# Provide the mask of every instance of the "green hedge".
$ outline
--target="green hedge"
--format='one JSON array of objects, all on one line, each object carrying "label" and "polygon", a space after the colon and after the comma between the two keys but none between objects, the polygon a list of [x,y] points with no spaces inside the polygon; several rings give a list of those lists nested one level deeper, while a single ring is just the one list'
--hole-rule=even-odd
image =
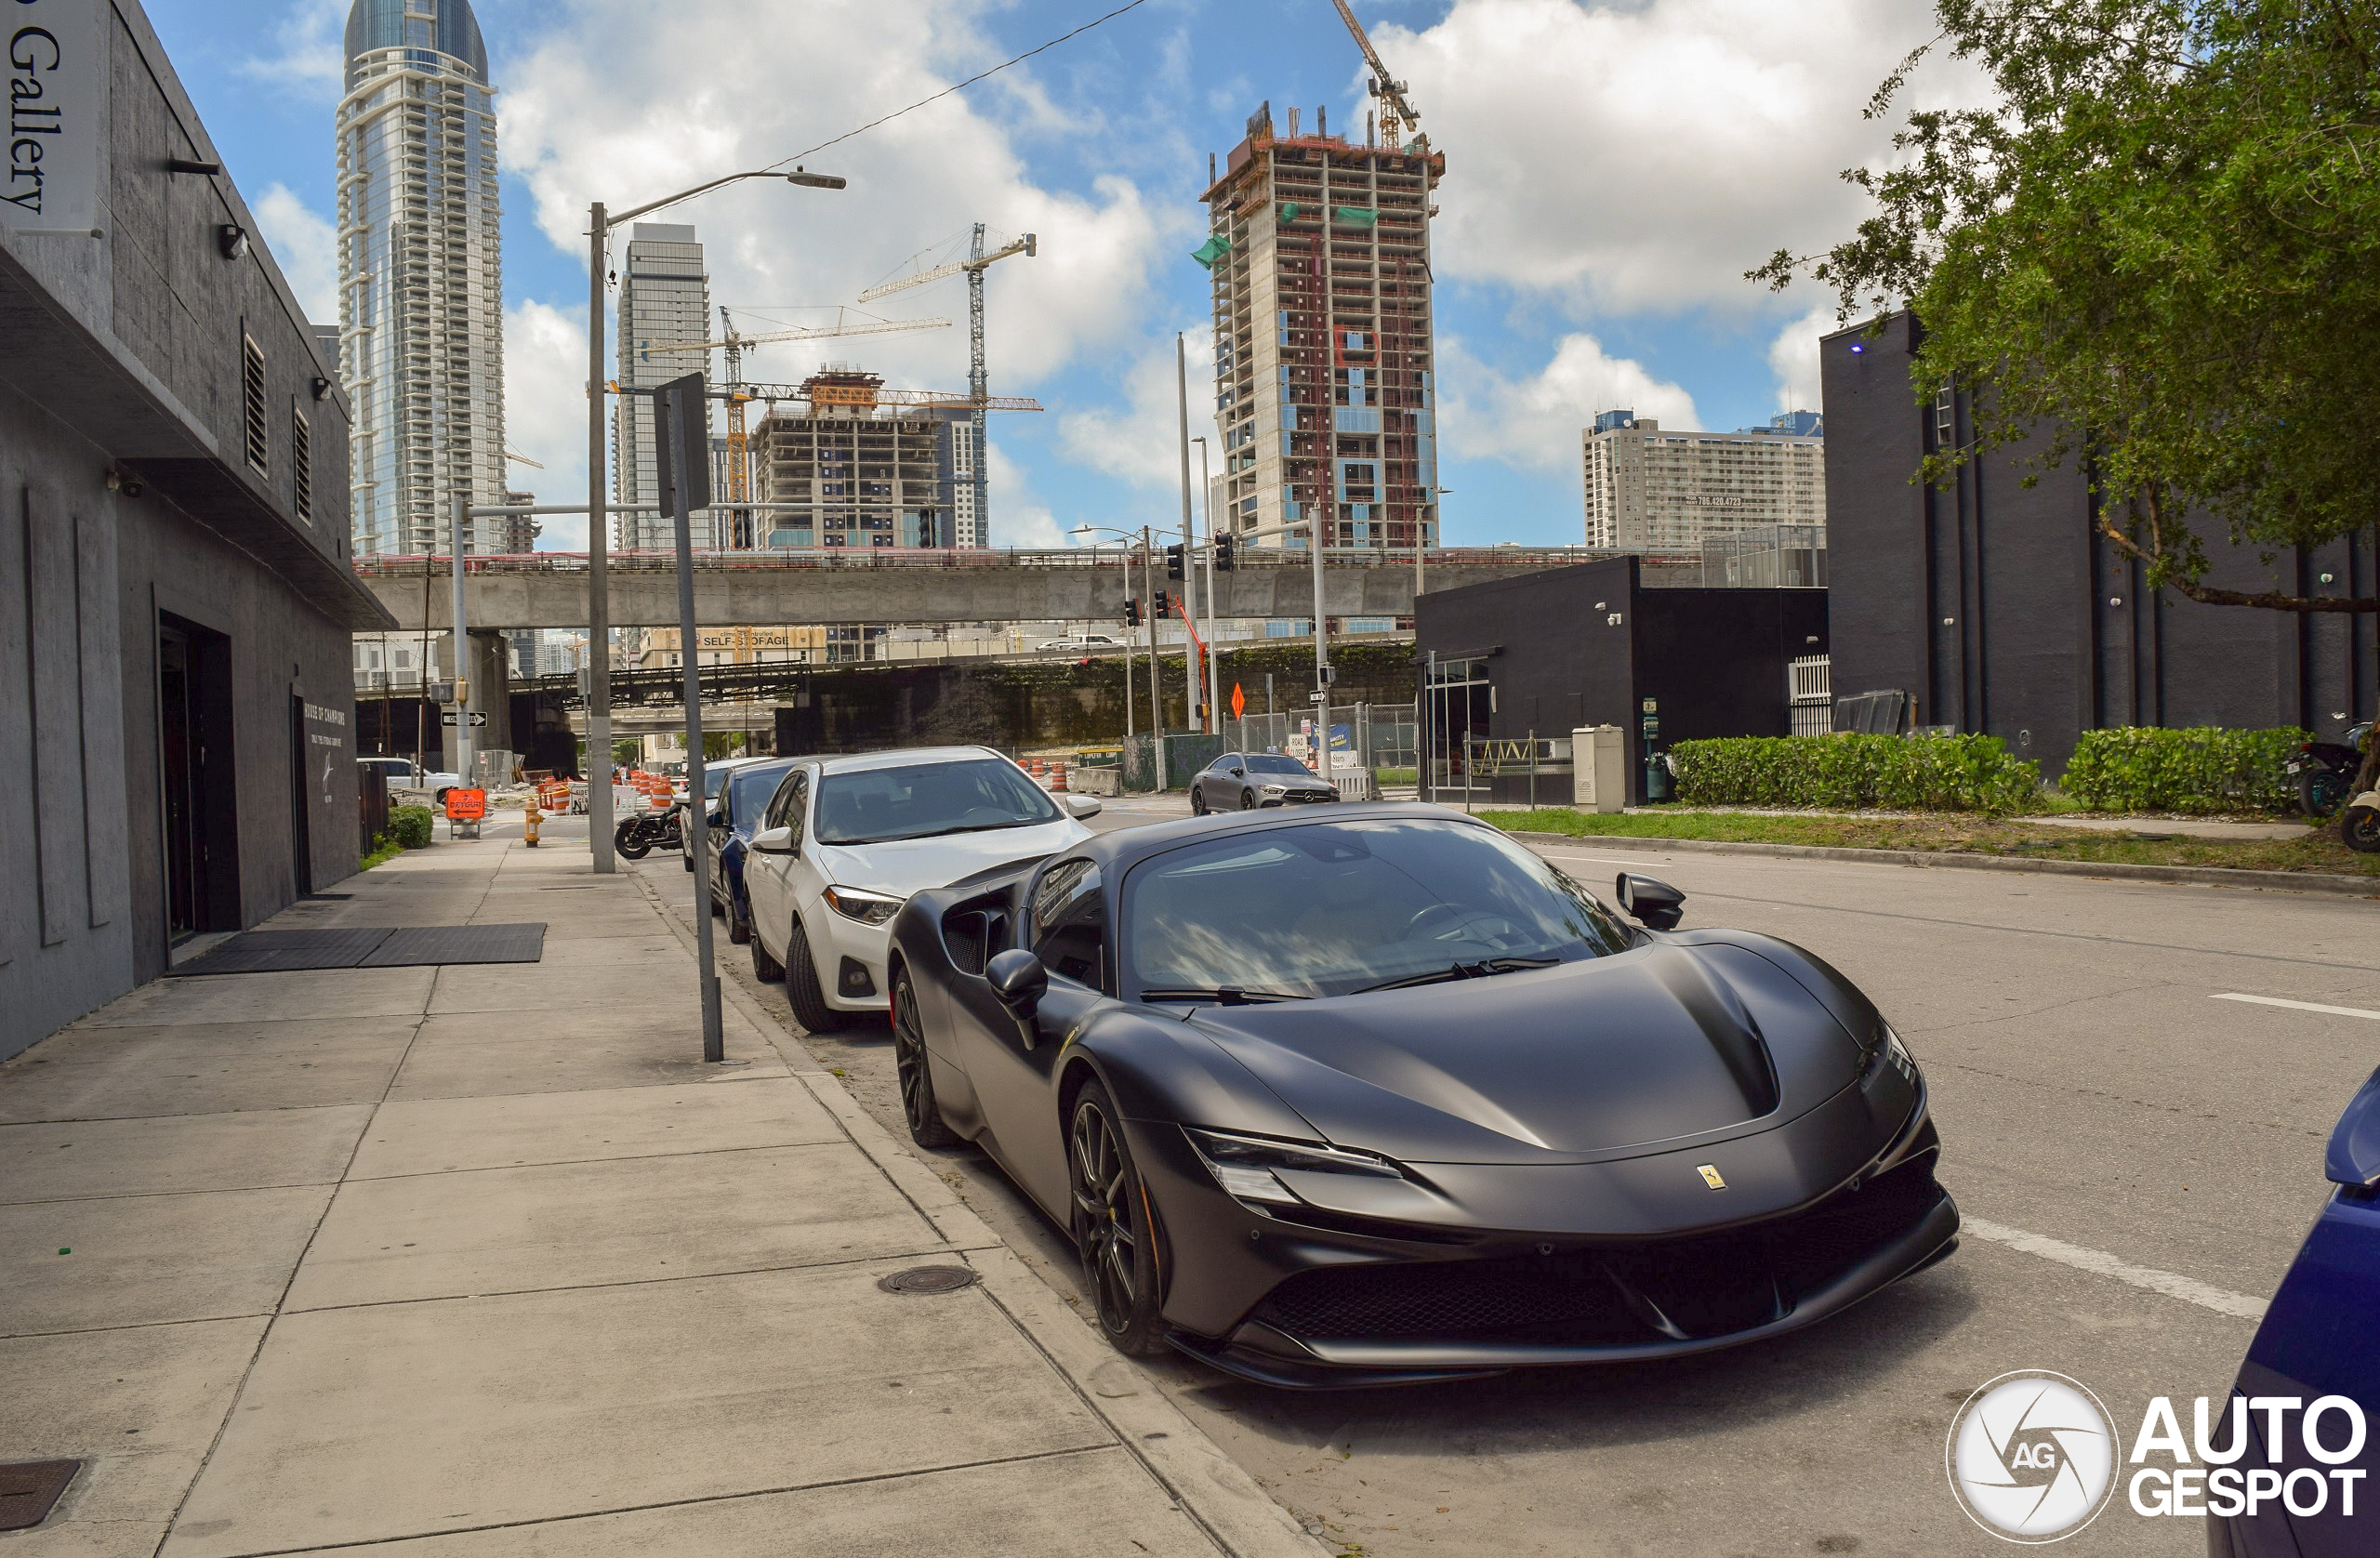
[{"label": "green hedge", "polygon": [[2296,786],[2283,765],[2299,746],[2314,739],[2307,731],[2288,728],[2245,731],[2209,727],[2183,728],[2128,727],[2084,732],[2060,783],[2062,792],[2094,809],[2202,812],[2294,810]]},{"label": "green hedge", "polygon": [[390,813],[390,831],[399,844],[407,850],[426,848],[432,842],[433,814],[430,808],[416,805],[406,805],[393,808]]},{"label": "green hedge", "polygon": [[2011,812],[2032,806],[2040,786],[2038,763],[2014,759],[1999,738],[1982,735],[1917,736],[1840,733],[1831,735],[1684,741],[1671,748],[1676,771],[1676,799],[1685,804]]}]

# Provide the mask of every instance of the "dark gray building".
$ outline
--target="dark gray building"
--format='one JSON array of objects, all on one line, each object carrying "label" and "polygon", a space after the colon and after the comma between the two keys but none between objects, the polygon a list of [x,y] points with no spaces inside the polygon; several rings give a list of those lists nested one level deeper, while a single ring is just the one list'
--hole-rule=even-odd
[{"label": "dark gray building", "polygon": [[0,729],[12,738],[11,783],[0,786],[0,1057],[167,970],[174,945],[207,931],[240,929],[354,871],[359,851],[349,634],[394,626],[349,570],[348,409],[315,335],[255,229],[146,19],[133,0],[16,0],[10,27],[40,31],[38,59],[11,76],[12,102],[55,106],[37,181],[19,177],[0,190]]},{"label": "dark gray building", "polygon": [[[1646,758],[1684,739],[1792,734],[1792,661],[1828,654],[1829,591],[1813,588],[1721,588],[1647,584],[1642,559],[1626,556],[1422,594],[1415,604],[1416,653],[1423,659],[1421,727],[1431,758],[1431,786],[1444,800],[1523,799],[1529,780],[1509,772],[1465,786],[1464,741],[1567,740],[1575,728],[1615,724],[1624,732],[1630,803],[1646,800]],[[1539,800],[1567,803],[1569,775],[1540,783]]]},{"label": "dark gray building", "polygon": [[[1965,396],[1918,405],[1909,374],[1917,324],[1905,313],[1888,320],[1879,339],[1848,330],[1822,341],[1833,692],[1899,691],[1914,701],[1914,723],[1996,734],[2056,777],[2085,729],[2137,725],[2302,726],[2334,741],[2352,720],[2370,717],[2375,692],[2375,623],[2371,615],[2307,614],[2198,604],[2171,592],[2144,589],[2141,568],[2096,534],[2093,496],[2071,462],[2026,487],[2023,446],[1971,461],[1952,486],[1938,491],[1911,480],[1928,450],[1973,436]],[[2368,534],[2320,548],[2281,550],[2268,564],[2253,550],[2215,545],[2212,585],[2354,597],[2374,594],[2380,535]]]}]

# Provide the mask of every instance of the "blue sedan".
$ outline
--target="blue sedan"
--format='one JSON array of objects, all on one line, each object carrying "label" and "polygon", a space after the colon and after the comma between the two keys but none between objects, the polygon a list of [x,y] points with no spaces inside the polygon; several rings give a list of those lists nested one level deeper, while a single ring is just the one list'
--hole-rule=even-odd
[{"label": "blue sedan", "polygon": [[[2211,1497],[2207,1533],[2211,1558],[2362,1558],[2374,1551],[2380,1527],[2380,1434],[2354,1431],[2351,1414],[2334,1402],[2320,1413],[2307,1410],[2327,1398],[2345,1397],[2368,1419],[2380,1414],[2380,1349],[2373,1341],[2373,1319],[2380,1314],[2380,1071],[2373,1073],[2336,1124],[2326,1153],[2325,1176],[2336,1187],[2285,1276],[2256,1334],[2234,1387],[2234,1396],[2257,1404],[2243,1415],[2252,1440],[2237,1466],[2245,1498],[2223,1501],[2246,1508],[2217,1514]],[[2355,1512],[2345,1508],[2351,1484]]]},{"label": "blue sedan", "polygon": [[740,944],[750,941],[750,907],[744,882],[744,865],[748,843],[783,779],[799,759],[789,757],[739,767],[729,772],[710,812],[708,840],[712,853],[711,890],[713,911],[728,918],[730,942]]}]

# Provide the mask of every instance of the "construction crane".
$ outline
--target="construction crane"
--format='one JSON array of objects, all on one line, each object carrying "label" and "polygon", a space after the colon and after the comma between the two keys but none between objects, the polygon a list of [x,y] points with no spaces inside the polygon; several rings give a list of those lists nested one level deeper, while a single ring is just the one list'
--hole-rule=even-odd
[{"label": "construction crane", "polygon": [[735,393],[743,384],[743,351],[747,347],[778,342],[948,327],[947,319],[844,321],[840,310],[837,323],[828,326],[795,327],[757,336],[744,335],[734,327],[728,307],[721,305],[721,339],[718,341],[648,345],[642,350],[649,355],[723,350],[725,365],[724,387],[727,391],[727,499],[732,508],[730,548],[748,550],[756,542],[751,509],[747,430],[744,409],[748,398]]},{"label": "construction crane", "polygon": [[1332,0],[1372,74],[1367,85],[1368,93],[1381,101],[1381,127],[1383,139],[1391,147],[1398,144],[1406,128],[1412,129],[1425,156],[1428,150],[1427,138],[1421,130],[1418,112],[1404,95],[1408,85],[1393,77],[1376,51],[1347,0]]},{"label": "construction crane", "polygon": [[989,408],[985,338],[985,271],[997,261],[1021,254],[1030,258],[1038,255],[1037,235],[1030,233],[992,252],[985,253],[985,223],[973,224],[969,257],[869,288],[857,296],[862,303],[963,272],[969,279],[971,332],[969,392],[976,403],[971,420],[973,511],[978,543],[989,544],[987,485],[988,454],[985,411]]}]

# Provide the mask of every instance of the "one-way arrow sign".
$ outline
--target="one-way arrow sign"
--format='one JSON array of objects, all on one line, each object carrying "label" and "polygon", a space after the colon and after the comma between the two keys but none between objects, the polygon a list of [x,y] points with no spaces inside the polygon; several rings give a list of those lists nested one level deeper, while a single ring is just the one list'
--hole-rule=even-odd
[{"label": "one-way arrow sign", "polygon": [[[471,711],[469,715],[468,724],[474,729],[486,725],[488,719],[487,713],[481,711]],[[449,710],[442,714],[442,724],[448,727],[454,727],[461,723],[456,711]]]}]

